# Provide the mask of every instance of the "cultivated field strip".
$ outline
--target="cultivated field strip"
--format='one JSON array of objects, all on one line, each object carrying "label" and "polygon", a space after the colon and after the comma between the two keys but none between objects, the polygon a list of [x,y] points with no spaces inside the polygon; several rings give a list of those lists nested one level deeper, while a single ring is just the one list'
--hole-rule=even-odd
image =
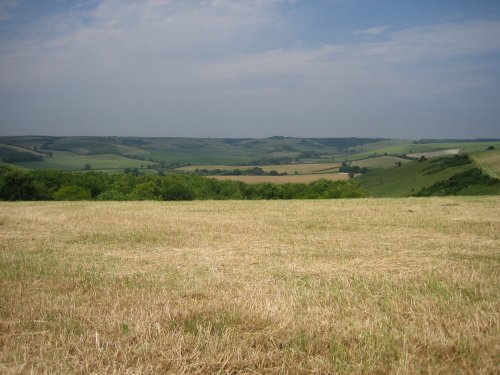
[{"label": "cultivated field strip", "polygon": [[290,175],[274,176],[270,175],[254,176],[250,175],[230,176],[210,176],[210,178],[214,178],[218,180],[223,180],[240,181],[248,184],[267,183],[279,184],[292,183],[306,183],[306,184],[323,179],[335,181],[345,181],[350,179],[348,173],[316,173],[318,174],[296,175]]},{"label": "cultivated field strip", "polygon": [[279,173],[296,174],[302,174],[323,173],[337,171],[341,164],[339,163],[333,163],[308,163],[286,164],[269,165],[251,166],[242,166],[220,165],[192,165],[178,168],[178,170],[190,172],[194,172],[198,169],[199,171],[204,169],[211,171],[218,169],[223,170],[230,170],[239,169],[244,170],[258,167],[267,172],[274,170]]},{"label": "cultivated field strip", "polygon": [[28,373],[201,374],[306,374],[499,373],[500,344],[500,197],[473,198],[379,199],[297,201],[96,202],[48,202],[0,203],[0,374]]}]

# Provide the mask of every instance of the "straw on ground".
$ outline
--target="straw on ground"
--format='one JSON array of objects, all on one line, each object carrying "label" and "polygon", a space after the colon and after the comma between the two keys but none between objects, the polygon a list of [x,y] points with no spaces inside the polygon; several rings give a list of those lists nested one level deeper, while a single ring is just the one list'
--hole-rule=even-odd
[{"label": "straw on ground", "polygon": [[478,198],[402,199],[311,201],[146,202],[0,203],[0,373],[198,373],[341,373],[494,373],[499,371],[500,253],[499,197]]}]

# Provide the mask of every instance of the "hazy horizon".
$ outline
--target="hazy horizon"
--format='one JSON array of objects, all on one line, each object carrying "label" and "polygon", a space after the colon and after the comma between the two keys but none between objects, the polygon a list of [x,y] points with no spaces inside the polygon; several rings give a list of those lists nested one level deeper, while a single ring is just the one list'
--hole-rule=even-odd
[{"label": "hazy horizon", "polygon": [[455,139],[500,138],[500,2],[457,0],[382,0],[375,2],[367,0],[185,0],[92,0],[84,1],[50,0],[0,0],[0,135],[8,136],[41,134],[51,136],[187,137],[212,138],[264,138],[279,135],[290,137],[349,137],[407,139]]},{"label": "hazy horizon", "polygon": [[206,136],[193,137],[185,136],[151,136],[129,135],[68,135],[38,134],[22,134],[20,135],[0,135],[1,138],[28,137],[74,138],[174,138],[213,139],[268,139],[277,137],[281,138],[302,139],[319,139],[323,138],[342,139],[356,138],[358,139],[389,140],[412,141],[424,141],[428,140],[437,141],[476,141],[480,142],[495,141],[500,141],[500,138],[492,137],[453,138],[428,138],[430,137],[415,138],[365,137],[340,136],[328,137],[294,136],[280,135],[256,137],[226,137],[222,136],[218,137]]}]

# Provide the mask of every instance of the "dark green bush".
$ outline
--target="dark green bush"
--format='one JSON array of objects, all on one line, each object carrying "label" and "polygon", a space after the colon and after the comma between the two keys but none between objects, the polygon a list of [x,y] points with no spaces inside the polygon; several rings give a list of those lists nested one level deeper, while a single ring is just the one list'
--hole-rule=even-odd
[{"label": "dark green bush", "polygon": [[309,184],[289,184],[279,185],[268,183],[264,183],[252,185],[236,181],[221,181],[196,175],[183,175],[151,176],[128,174],[110,174],[91,171],[87,173],[79,172],[45,171],[28,171],[18,170],[3,165],[0,169],[0,200],[7,200],[166,200],[241,199],[321,199],[362,197],[366,196],[366,192],[356,183],[352,181],[336,181],[322,180]]},{"label": "dark green bush", "polygon": [[500,186],[500,180],[491,177],[482,173],[480,169],[476,168],[472,168],[463,172],[453,175],[449,179],[438,182],[428,187],[424,188],[414,195],[419,196],[436,196],[457,195],[460,191],[472,186]]},{"label": "dark green bush", "polygon": [[86,200],[91,200],[91,194],[90,190],[84,188],[84,187],[73,185],[64,185],[58,190],[54,193],[54,200],[65,200],[69,201]]}]

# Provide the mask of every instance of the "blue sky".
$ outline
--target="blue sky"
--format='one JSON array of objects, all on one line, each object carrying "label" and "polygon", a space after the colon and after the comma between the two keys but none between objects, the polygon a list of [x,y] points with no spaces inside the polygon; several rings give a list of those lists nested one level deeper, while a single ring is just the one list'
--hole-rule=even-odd
[{"label": "blue sky", "polygon": [[54,1],[0,0],[0,134],[183,136],[216,137],[265,137],[275,135],[324,137],[465,138],[500,136],[500,1],[472,0],[189,0],[126,0]]}]

